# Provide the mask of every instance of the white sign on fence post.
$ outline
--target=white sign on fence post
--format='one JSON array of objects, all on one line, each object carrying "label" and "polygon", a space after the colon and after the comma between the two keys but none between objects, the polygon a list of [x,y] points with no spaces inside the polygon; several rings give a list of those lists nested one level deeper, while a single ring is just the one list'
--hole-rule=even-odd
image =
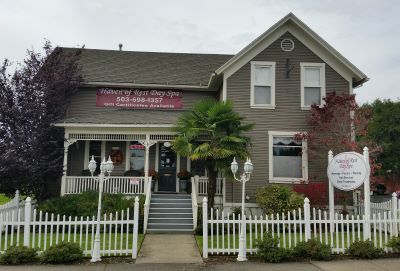
[{"label": "white sign on fence post", "polygon": [[344,152],[334,156],[328,166],[328,177],[333,186],[340,190],[347,191],[355,190],[362,185],[369,175],[369,168],[367,164],[364,160],[363,156],[355,152]]},{"label": "white sign on fence post", "polygon": [[[367,147],[364,147],[362,155],[355,152],[342,152],[333,157],[332,151],[329,151],[328,156],[329,165],[328,163],[327,173],[329,181],[329,208],[330,220],[334,220],[334,191],[333,186],[340,190],[347,191],[352,191],[364,184],[364,198],[365,210],[364,214],[365,218],[364,231],[364,240],[369,239],[370,235],[370,224],[367,222],[370,218],[370,182],[369,178],[370,174],[369,155]],[[332,229],[332,222],[331,227]]]}]

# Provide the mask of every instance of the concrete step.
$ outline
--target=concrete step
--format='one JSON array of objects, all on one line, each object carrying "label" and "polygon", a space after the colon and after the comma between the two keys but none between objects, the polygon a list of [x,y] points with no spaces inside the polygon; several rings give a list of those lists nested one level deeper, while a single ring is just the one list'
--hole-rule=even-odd
[{"label": "concrete step", "polygon": [[192,213],[158,213],[150,212],[149,215],[149,219],[154,218],[172,218],[170,217],[177,218],[181,218],[192,219]]},{"label": "concrete step", "polygon": [[151,201],[151,203],[186,203],[191,204],[192,202],[191,198],[158,198],[152,198]]},{"label": "concrete step", "polygon": [[155,203],[151,202],[150,205],[150,209],[155,208],[192,208],[192,207],[191,203]]},{"label": "concrete step", "polygon": [[176,218],[170,217],[172,218],[149,218],[148,223],[154,223],[171,224],[188,224],[193,223],[193,219],[181,218]]},{"label": "concrete step", "polygon": [[152,194],[152,199],[155,198],[168,199],[168,198],[185,199],[185,198],[187,199],[191,199],[191,195],[189,194]]},{"label": "concrete step", "polygon": [[173,230],[193,230],[193,224],[188,223],[186,224],[160,223],[148,223],[148,229],[150,230],[154,229]]},{"label": "concrete step", "polygon": [[147,233],[162,234],[193,234],[193,229],[176,229],[172,230],[168,229],[147,229]]},{"label": "concrete step", "polygon": [[153,207],[151,208],[150,209],[150,214],[155,213],[162,213],[166,214],[171,213],[186,213],[192,214],[192,208],[179,208],[181,207],[175,208],[166,208],[156,207],[158,208]]}]

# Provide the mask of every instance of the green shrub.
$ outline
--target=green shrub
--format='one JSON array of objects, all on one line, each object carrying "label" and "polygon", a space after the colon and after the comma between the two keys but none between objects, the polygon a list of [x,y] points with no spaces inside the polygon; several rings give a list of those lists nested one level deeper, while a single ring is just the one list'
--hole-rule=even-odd
[{"label": "green shrub", "polygon": [[400,236],[396,236],[398,237],[392,237],[389,241],[387,246],[391,248],[393,251],[394,252],[400,253]]},{"label": "green shrub", "polygon": [[328,245],[323,244],[319,241],[316,239],[310,239],[310,240],[297,243],[297,244],[292,250],[292,256],[300,258],[304,258],[316,260],[323,260],[328,261],[326,260],[332,260],[331,249]]},{"label": "green shrub", "polygon": [[8,197],[4,194],[0,194],[0,205],[2,205],[10,201],[10,198]]},{"label": "green shrub", "polygon": [[30,248],[23,246],[11,246],[6,250],[4,254],[0,256],[0,263],[3,264],[13,265],[24,264],[32,263],[37,262],[38,259],[37,254],[35,249]]},{"label": "green shrub", "polygon": [[354,257],[366,259],[371,259],[378,258],[383,256],[384,252],[381,248],[377,248],[375,247],[373,242],[368,240],[366,241],[356,241],[350,245],[347,251],[348,254]]},{"label": "green shrub", "polygon": [[282,185],[269,185],[258,190],[256,194],[256,201],[259,206],[264,209],[267,214],[277,214],[286,213],[289,211],[297,210],[299,208],[303,208],[304,200],[303,195],[297,193],[292,190],[291,187]]},{"label": "green shrub", "polygon": [[[40,203],[38,209],[46,212],[63,215],[78,216],[92,216],[97,214],[98,192],[93,191],[89,191],[79,194],[68,195],[61,197],[53,198]],[[128,198],[121,194],[103,194],[102,213],[112,213],[119,212],[128,208],[130,208],[132,212],[134,208],[134,198]],[[140,196],[140,213],[143,214],[144,196]]]},{"label": "green shrub", "polygon": [[264,260],[264,261],[274,263],[281,262],[288,258],[289,254],[289,251],[283,248],[278,247],[279,240],[277,237],[273,237],[271,233],[266,233],[262,239],[260,239],[256,240],[255,245],[255,246],[258,250],[257,251],[257,256]]},{"label": "green shrub", "polygon": [[83,252],[79,245],[80,244],[74,243],[62,242],[60,243],[52,246],[47,249],[41,256],[41,261],[44,263],[56,264],[67,263],[71,263],[79,261],[83,259],[84,257]]}]

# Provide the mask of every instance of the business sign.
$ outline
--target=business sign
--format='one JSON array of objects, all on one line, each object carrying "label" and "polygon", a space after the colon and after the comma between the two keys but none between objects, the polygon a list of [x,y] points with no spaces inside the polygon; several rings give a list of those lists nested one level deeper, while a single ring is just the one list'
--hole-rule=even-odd
[{"label": "business sign", "polygon": [[112,107],[121,108],[144,109],[153,109],[157,110],[170,109],[182,109],[182,91],[178,90],[170,90],[148,89],[118,89],[102,88],[97,90],[96,97],[96,107]]},{"label": "business sign", "polygon": [[370,172],[369,166],[364,160],[363,156],[358,153],[354,152],[344,152],[336,155],[329,164],[328,167],[327,172],[329,180],[333,185],[335,187],[341,190],[350,191],[360,187],[369,176]]}]

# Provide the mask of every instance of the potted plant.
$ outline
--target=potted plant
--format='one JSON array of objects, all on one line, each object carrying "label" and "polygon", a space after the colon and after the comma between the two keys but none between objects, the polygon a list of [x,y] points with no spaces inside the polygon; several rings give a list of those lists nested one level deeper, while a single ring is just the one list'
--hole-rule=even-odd
[{"label": "potted plant", "polygon": [[189,193],[192,191],[190,191],[189,190],[189,185],[191,190],[191,183],[187,181],[190,180],[191,176],[191,174],[190,172],[186,170],[181,170],[177,175],[177,176],[179,179],[180,192],[184,192],[185,191]]},{"label": "potted plant", "polygon": [[153,170],[149,170],[148,175],[148,176],[152,178],[152,181],[151,188],[153,192],[155,188],[155,182],[158,181],[159,176],[157,171]]}]

